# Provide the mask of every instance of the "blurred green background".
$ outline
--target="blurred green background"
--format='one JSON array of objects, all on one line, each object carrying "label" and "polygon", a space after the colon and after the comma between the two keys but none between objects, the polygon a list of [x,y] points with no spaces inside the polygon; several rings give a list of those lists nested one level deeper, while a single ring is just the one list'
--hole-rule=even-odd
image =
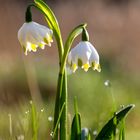
[{"label": "blurred green background", "polygon": [[[69,119],[71,120],[73,113],[73,100],[74,96],[77,96],[79,109],[82,117],[82,127],[89,127],[93,131],[97,130],[97,133],[111,115],[113,106],[112,93],[114,97],[116,106],[119,109],[121,105],[126,105],[132,103],[136,105],[135,109],[130,113],[126,121],[126,125],[127,131],[126,136],[126,140],[140,140],[140,97],[139,93],[140,89],[140,54],[139,56],[140,48],[140,27],[140,0],[70,0],[46,0],[47,4],[52,8],[58,19],[64,40],[65,41],[70,31],[79,24],[87,22],[88,26],[88,30],[90,35],[90,40],[98,51],[100,55],[102,72],[100,73],[90,70],[86,73],[81,70],[79,70],[74,74],[68,76],[69,104]],[[21,47],[17,39],[17,31],[25,21],[24,18],[26,7],[32,0],[7,0],[2,2],[0,9],[0,78],[0,108],[1,112],[0,119],[0,139],[7,139],[10,134],[9,125],[9,120],[8,113],[12,114],[12,133],[13,137],[23,135],[26,131],[26,119],[25,115],[29,108],[29,101],[32,99],[36,104],[39,112],[44,107],[45,112],[42,116],[43,119],[40,120],[40,134],[42,139],[49,135],[52,122],[47,121],[48,116],[53,116],[54,101],[56,92],[57,77],[58,69],[58,60],[57,47],[54,41],[51,48],[46,47],[46,50],[40,50],[36,53],[29,53],[27,57],[24,55]],[[33,9],[33,20],[41,24],[46,24],[45,20],[41,14],[35,9]],[[104,85],[105,80],[109,80],[111,84],[111,88]],[[79,37],[74,43],[73,47],[79,41]]]}]

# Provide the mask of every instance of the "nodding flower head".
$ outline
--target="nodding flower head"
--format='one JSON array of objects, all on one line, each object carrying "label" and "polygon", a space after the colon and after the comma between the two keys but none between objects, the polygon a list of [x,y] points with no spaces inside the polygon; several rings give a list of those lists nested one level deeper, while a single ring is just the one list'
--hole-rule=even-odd
[{"label": "nodding flower head", "polygon": [[18,34],[18,38],[20,43],[24,50],[25,55],[27,55],[28,50],[29,52],[31,51],[36,52],[38,47],[41,47],[39,48],[44,49],[45,47],[45,45],[51,46],[51,44],[53,41],[52,37],[53,35],[53,31],[45,26],[39,24],[35,22],[31,21],[32,22],[27,22],[23,24],[21,28],[19,29]]},{"label": "nodding flower head", "polygon": [[101,70],[99,62],[99,57],[98,53],[92,44],[88,41],[81,41],[76,47],[72,48],[72,49],[69,54],[68,57],[68,68],[73,72],[75,72],[78,68],[78,66],[82,68],[83,69],[87,72],[90,67],[94,68],[93,69],[93,70],[97,70],[99,73]]}]

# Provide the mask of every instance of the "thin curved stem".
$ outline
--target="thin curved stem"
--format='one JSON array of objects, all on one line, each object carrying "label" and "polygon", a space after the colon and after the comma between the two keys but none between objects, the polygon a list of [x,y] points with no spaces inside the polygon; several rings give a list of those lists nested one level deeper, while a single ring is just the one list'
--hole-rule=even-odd
[{"label": "thin curved stem", "polygon": [[68,100],[67,102],[68,98],[67,83],[67,77],[66,70],[65,70],[63,75],[63,79],[62,90],[61,94],[60,98],[61,96],[60,103],[61,108],[64,103],[66,104],[66,105],[63,110],[62,115],[60,122],[60,140],[67,140],[68,136],[67,138],[67,126],[68,128],[67,123],[67,116],[68,104]]},{"label": "thin curved stem", "polygon": [[60,68],[60,72],[59,75],[62,76],[62,79],[61,79],[59,87],[61,91],[60,92],[60,106],[62,106],[65,102],[66,106],[64,108],[60,122],[60,140],[67,140],[67,114],[68,102],[67,104],[68,100],[67,102],[68,95],[67,88],[67,80],[66,65],[66,61],[69,51],[74,40],[82,31],[84,26],[85,28],[86,24],[82,24],[82,25],[77,26],[70,34],[66,42],[64,50],[64,54],[62,59],[62,63]]},{"label": "thin curved stem", "polygon": [[73,29],[74,30],[70,33],[68,38],[65,44],[64,49],[64,54],[62,60],[61,69],[60,67],[60,72],[61,74],[64,73],[65,68],[66,64],[66,62],[68,55],[69,51],[74,40],[78,35],[82,33],[83,29],[84,28],[88,25],[86,24],[82,24],[80,25]]},{"label": "thin curved stem", "polygon": [[62,37],[61,34],[60,28],[56,18],[52,11],[44,2],[39,0],[35,0],[35,4],[30,4],[29,6],[31,7],[32,6],[38,9],[45,17],[47,21],[49,26],[53,31],[53,33],[55,37],[57,44],[58,48],[59,60],[60,65],[61,63],[61,62],[64,50]]},{"label": "thin curved stem", "polygon": [[[55,17],[55,16],[52,11],[44,2],[39,0],[35,0],[35,4],[31,4],[27,7],[31,7],[32,6],[38,9],[45,17],[48,23],[48,24],[53,31],[58,47],[59,59],[59,63],[61,66],[61,62],[64,50],[63,45],[63,43],[60,30],[57,20]],[[55,103],[54,121],[55,136],[53,138],[54,140],[58,140],[58,126],[56,129],[57,121],[58,123],[58,118],[60,111],[60,95],[62,91],[63,79],[63,75],[61,74],[59,74],[58,78],[57,91]]]}]

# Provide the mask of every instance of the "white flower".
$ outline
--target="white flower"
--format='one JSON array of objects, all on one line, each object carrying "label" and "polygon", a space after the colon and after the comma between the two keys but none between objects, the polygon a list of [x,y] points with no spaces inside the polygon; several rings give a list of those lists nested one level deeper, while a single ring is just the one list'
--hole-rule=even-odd
[{"label": "white flower", "polygon": [[30,52],[31,51],[36,52],[37,48],[39,47],[43,49],[45,48],[45,45],[51,46],[51,42],[53,42],[52,38],[53,32],[48,28],[44,26],[32,21],[33,22],[28,22],[23,24],[21,28],[19,29],[18,34],[18,38],[20,43],[24,50],[26,56],[28,51]]},{"label": "white flower", "polygon": [[78,66],[84,69],[84,71],[88,71],[89,67],[92,67],[94,71],[95,70],[96,70],[100,72],[101,70],[99,62],[99,57],[98,53],[92,44],[88,41],[81,41],[74,49],[73,47],[68,56],[68,68],[74,72],[78,69]]}]

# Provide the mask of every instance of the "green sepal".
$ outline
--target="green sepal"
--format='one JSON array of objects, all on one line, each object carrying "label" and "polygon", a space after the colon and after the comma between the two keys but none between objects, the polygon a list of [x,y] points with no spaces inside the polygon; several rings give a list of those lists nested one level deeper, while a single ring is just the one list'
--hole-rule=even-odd
[{"label": "green sepal", "polygon": [[32,20],[31,5],[29,5],[26,10],[25,17],[26,22],[31,22]]},{"label": "green sepal", "polygon": [[129,105],[125,107],[119,111],[115,113],[113,117],[106,123],[97,136],[95,140],[111,140],[113,135],[115,134],[113,134],[116,130],[116,128],[118,125],[126,116],[131,109],[135,107],[134,106],[132,103],[131,105]]},{"label": "green sepal", "polygon": [[87,28],[83,28],[82,37],[82,41],[89,41],[89,35],[86,29]]}]

